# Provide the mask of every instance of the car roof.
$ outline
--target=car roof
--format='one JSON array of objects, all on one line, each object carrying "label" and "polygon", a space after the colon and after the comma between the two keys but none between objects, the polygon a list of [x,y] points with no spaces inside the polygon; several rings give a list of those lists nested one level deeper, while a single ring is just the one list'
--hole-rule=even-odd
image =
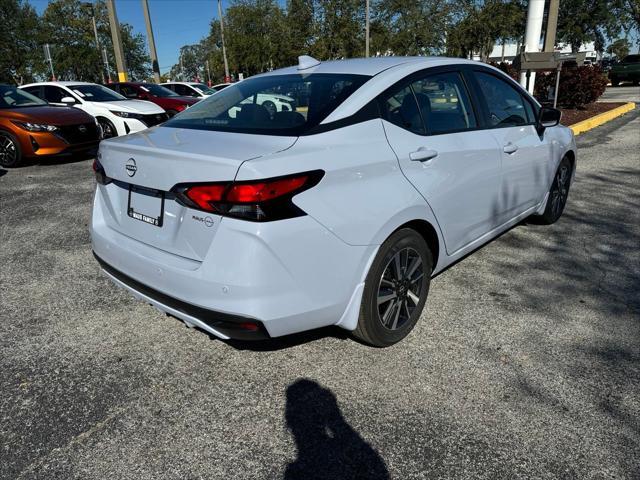
[{"label": "car roof", "polygon": [[45,85],[52,85],[70,87],[68,86],[85,85],[99,85],[93,82],[71,81],[49,81],[47,82],[38,82],[22,85],[22,87],[34,86]]},{"label": "car roof", "polygon": [[441,64],[456,63],[475,63],[468,60],[457,58],[437,57],[433,56],[413,57],[376,57],[336,60],[321,62],[312,67],[301,70],[296,66],[289,67],[272,71],[261,75],[272,75],[314,73],[349,74],[357,74],[361,75],[374,76],[386,70],[403,65],[412,64],[424,64],[424,68]]}]

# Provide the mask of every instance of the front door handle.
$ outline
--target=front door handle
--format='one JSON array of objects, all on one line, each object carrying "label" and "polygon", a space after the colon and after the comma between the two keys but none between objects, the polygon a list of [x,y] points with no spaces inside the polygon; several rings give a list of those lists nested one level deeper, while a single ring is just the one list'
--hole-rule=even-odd
[{"label": "front door handle", "polygon": [[503,146],[503,151],[508,154],[512,154],[516,152],[518,150],[518,146],[510,142]]},{"label": "front door handle", "polygon": [[437,151],[424,148],[425,147],[420,147],[417,151],[409,153],[410,160],[423,162],[430,161],[438,155]]}]

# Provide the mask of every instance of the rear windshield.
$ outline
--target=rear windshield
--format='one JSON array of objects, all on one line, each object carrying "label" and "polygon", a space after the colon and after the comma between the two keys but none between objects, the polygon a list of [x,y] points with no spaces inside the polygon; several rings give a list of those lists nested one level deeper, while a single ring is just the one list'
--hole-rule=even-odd
[{"label": "rear windshield", "polygon": [[167,127],[260,134],[298,136],[317,125],[371,77],[360,75],[326,74],[292,74],[285,75],[258,77],[233,84],[177,115],[163,125]]}]

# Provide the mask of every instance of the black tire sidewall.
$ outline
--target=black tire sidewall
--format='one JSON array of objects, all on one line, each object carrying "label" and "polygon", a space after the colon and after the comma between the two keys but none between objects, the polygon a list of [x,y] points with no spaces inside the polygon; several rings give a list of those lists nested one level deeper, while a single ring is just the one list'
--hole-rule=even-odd
[{"label": "black tire sidewall", "polygon": [[[103,117],[98,117],[100,118],[97,118],[98,123],[100,124],[103,131],[103,139],[119,137],[118,132],[114,124],[108,119]],[[109,137],[105,137],[104,134],[104,129],[102,128],[102,124],[107,124],[111,129],[113,133],[113,136]]]},{"label": "black tire sidewall", "polygon": [[[433,268],[432,255],[424,238],[413,229],[405,228],[394,233],[381,246],[367,276],[363,298],[361,322],[365,322],[364,328],[373,344],[377,346],[389,346],[396,343],[406,337],[414,327],[421,314],[427,299],[430,283],[431,272]],[[425,275],[419,296],[420,300],[410,319],[401,327],[396,330],[391,330],[383,326],[378,310],[377,299],[378,288],[380,280],[388,263],[398,251],[407,247],[411,247],[421,256],[424,267]]]},{"label": "black tire sidewall", "polygon": [[[553,178],[553,182],[549,190],[549,195],[546,206],[545,211],[542,217],[548,224],[554,223],[561,217],[566,207],[566,201],[558,215],[554,216],[552,209],[551,195],[553,188],[555,184],[556,178],[562,166],[565,165],[569,168],[569,176],[573,175],[573,171],[571,163],[567,157],[565,156],[561,161],[559,165]],[[571,184],[571,178],[569,178],[569,182],[567,188],[567,196],[568,196]]]},{"label": "black tire sidewall", "polygon": [[16,158],[14,162],[10,165],[5,164],[0,162],[0,167],[4,167],[9,168],[20,166],[22,162],[23,158],[22,157],[22,153],[20,145],[17,139],[14,135],[9,132],[0,129],[0,136],[5,136],[11,139],[15,146],[16,150]]}]

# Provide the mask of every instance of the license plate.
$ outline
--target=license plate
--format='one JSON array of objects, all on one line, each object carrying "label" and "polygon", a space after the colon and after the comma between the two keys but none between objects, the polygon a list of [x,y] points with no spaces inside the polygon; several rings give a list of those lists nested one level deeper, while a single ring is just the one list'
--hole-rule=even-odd
[{"label": "license plate", "polygon": [[164,192],[137,186],[130,185],[129,190],[127,212],[128,216],[135,219],[157,227],[162,227],[163,222],[164,200]]}]

